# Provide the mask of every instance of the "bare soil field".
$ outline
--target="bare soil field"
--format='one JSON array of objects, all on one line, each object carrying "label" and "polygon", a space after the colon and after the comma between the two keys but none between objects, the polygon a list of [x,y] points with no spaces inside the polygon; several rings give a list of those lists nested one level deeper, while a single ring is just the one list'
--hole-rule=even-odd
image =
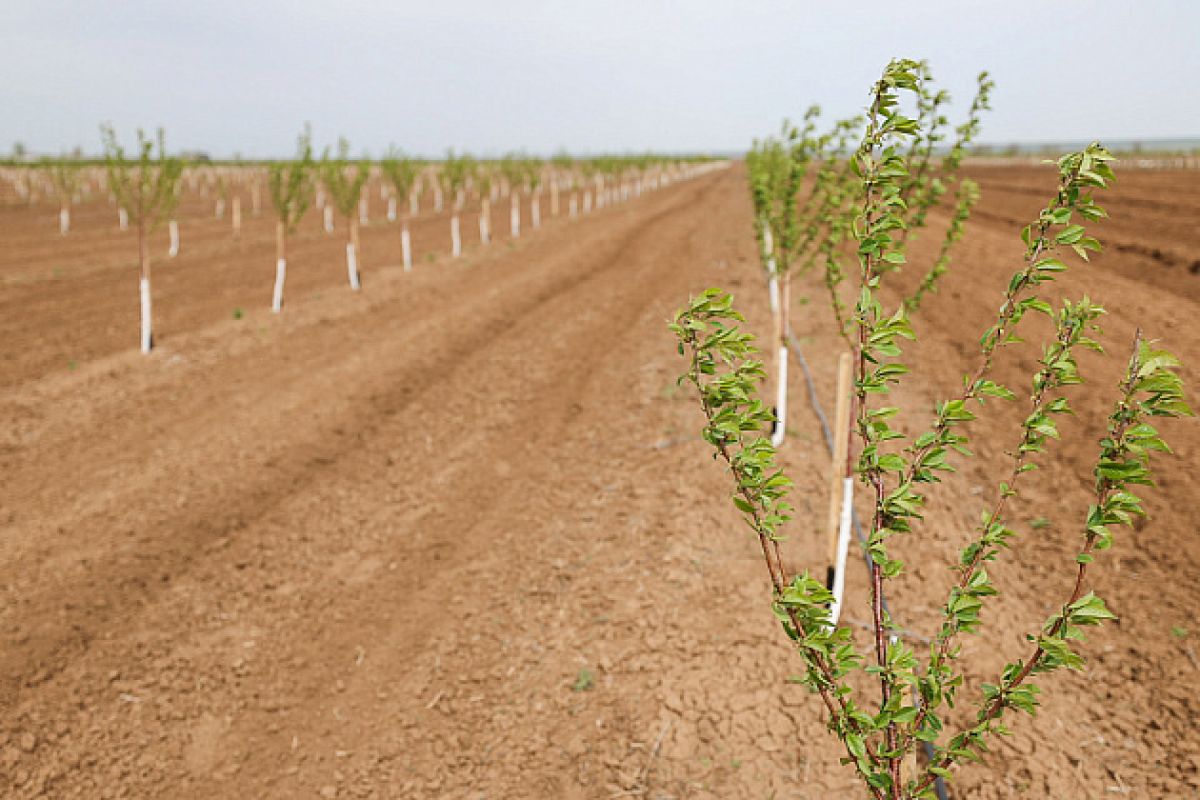
[{"label": "bare soil field", "polygon": [[[183,254],[154,262],[157,350],[143,357],[137,349],[136,247],[105,204],[78,209],[72,235],[59,238],[54,208],[0,207],[0,796],[16,798],[836,798],[860,796],[815,699],[786,679],[801,666],[770,614],[768,583],[754,544],[728,501],[728,482],[699,439],[700,410],[674,380],[682,368],[665,323],[688,296],[715,284],[732,290],[756,330],[770,326],[742,168],[737,165],[571,221],[563,214],[509,241],[505,201],[493,208],[494,244],[478,245],[474,213],[464,215],[465,257],[449,259],[448,217],[424,211],[414,223],[415,271],[400,269],[399,225],[383,223],[377,195],[363,238],[363,292],[347,290],[341,235],[325,236],[311,211],[290,247],[287,305],[279,317],[268,311],[274,263],[271,221],[248,216],[240,242],[201,205],[181,215]],[[1186,422],[1165,428],[1177,456],[1157,459],[1159,486],[1146,492],[1151,519],[1098,560],[1097,587],[1121,621],[1089,637],[1089,670],[1044,680],[1043,709],[951,787],[953,798],[1178,798],[1200,795],[1200,623],[1196,623],[1200,562],[1194,501],[1200,494],[1200,430]],[[1029,544],[993,570],[1002,595],[986,612],[1005,651],[965,640],[971,691],[991,677],[1070,590],[1073,550],[1087,506],[1097,435],[1136,324],[1184,359],[1186,383],[1200,386],[1200,192],[1192,172],[1118,170],[1119,183],[1103,201],[1113,218],[1095,227],[1107,252],[1070,272],[1046,294],[1088,295],[1108,307],[1105,342],[1114,357],[1080,362],[1095,391],[1071,392],[1078,415],[1014,508]],[[1023,251],[1018,233],[1054,189],[1053,169],[974,167],[984,195],[944,284],[915,318],[914,374],[898,395],[913,431],[957,385]],[[945,485],[921,533],[900,545],[911,569],[889,601],[907,630],[929,634],[952,578],[947,568],[991,489],[982,478],[1012,443],[1016,405],[998,408],[970,430],[979,456]],[[796,327],[828,407],[840,346],[818,281],[804,277]],[[798,483],[823,498],[829,460],[799,383],[783,460]],[[824,503],[790,529],[789,564],[822,563]],[[1025,347],[1005,349],[996,377],[1009,384],[1030,373],[1044,330],[1030,323]],[[851,570],[846,617],[864,623],[869,613],[863,570]],[[937,234],[917,238],[914,262],[935,251]]]}]

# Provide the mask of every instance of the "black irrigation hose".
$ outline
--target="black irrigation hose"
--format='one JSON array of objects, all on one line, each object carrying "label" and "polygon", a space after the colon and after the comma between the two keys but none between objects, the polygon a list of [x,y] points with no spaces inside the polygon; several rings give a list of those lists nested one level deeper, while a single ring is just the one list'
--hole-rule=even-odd
[{"label": "black irrigation hose", "polygon": [[[811,405],[819,420],[827,447],[832,455],[834,449],[832,433],[827,419],[819,400],[812,374],[799,346],[799,342],[793,330],[789,326],[788,337],[791,352],[795,357],[803,373]],[[852,524],[856,537],[863,548],[864,559],[869,572],[873,568],[873,561],[865,546],[866,542],[856,511],[851,507]],[[939,800],[949,800],[945,782],[941,776],[936,776],[934,785],[936,794]],[[935,758],[935,751],[931,742],[923,741],[923,747],[927,757],[932,764]],[[892,617],[887,605],[886,597],[881,597],[883,611]],[[914,689],[914,699],[919,706],[920,700]]]}]

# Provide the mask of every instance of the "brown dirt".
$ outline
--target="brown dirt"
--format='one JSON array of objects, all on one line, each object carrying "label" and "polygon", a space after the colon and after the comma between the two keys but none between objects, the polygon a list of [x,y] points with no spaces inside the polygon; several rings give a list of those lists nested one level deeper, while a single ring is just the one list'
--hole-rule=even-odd
[{"label": "brown dirt", "polygon": [[[14,797],[395,797],[399,798],[856,797],[814,698],[783,680],[799,667],[769,615],[764,571],[727,500],[726,478],[695,439],[699,412],[673,381],[680,367],[663,323],[688,294],[713,284],[731,288],[756,326],[767,320],[740,168],[522,236],[448,260],[445,217],[418,222],[416,272],[402,274],[396,225],[364,230],[364,292],[345,290],[339,239],[314,232],[294,245],[285,315],[267,312],[273,263],[269,222],[255,221],[236,245],[222,223],[184,219],[184,254],[155,272],[160,349],[148,358],[136,353],[136,270],[106,206],[78,213],[79,237],[57,238],[52,209],[0,211],[0,328],[6,344],[0,370],[0,793]],[[1160,460],[1160,487],[1148,493],[1154,519],[1100,561],[1097,586],[1123,620],[1090,638],[1090,671],[1047,679],[1043,711],[958,782],[954,797],[1188,797],[1200,787],[1200,737],[1195,732],[1197,543],[1186,504],[1197,492],[1198,432],[1183,423],[1168,430],[1179,456]],[[1200,334],[1188,323],[1200,294],[1190,269],[1197,195],[1185,174],[1130,172],[1108,204],[1116,220],[1099,229],[1110,251],[1057,284],[1069,296],[1086,292],[1109,305],[1108,342],[1120,353],[1138,321],[1193,365],[1200,362]],[[985,199],[943,290],[921,312],[914,379],[900,397],[920,410],[956,386],[969,352],[1022,248],[1012,223],[1035,212],[1054,179],[1046,170],[979,170]],[[1029,488],[1017,518],[1049,517],[995,574],[1003,595],[988,613],[996,638],[967,642],[972,687],[995,670],[1068,589],[1069,551],[1086,504],[1086,475],[1105,398],[1073,393],[1081,418]],[[944,565],[991,490],[984,477],[1012,434],[1001,418],[973,429],[980,458],[945,486],[891,601],[907,627],[928,632],[950,580]],[[799,388],[786,461],[821,519],[827,458]],[[825,396],[829,396],[836,348],[820,293],[813,283],[797,323]],[[795,526],[789,561],[812,564],[824,549],[818,533]],[[1012,381],[1034,358],[1032,346],[1008,352],[999,375]],[[850,619],[866,619],[861,570],[852,572]],[[1099,395],[1114,383],[1115,367],[1086,360]],[[494,208],[495,235],[506,237],[506,203]]]}]

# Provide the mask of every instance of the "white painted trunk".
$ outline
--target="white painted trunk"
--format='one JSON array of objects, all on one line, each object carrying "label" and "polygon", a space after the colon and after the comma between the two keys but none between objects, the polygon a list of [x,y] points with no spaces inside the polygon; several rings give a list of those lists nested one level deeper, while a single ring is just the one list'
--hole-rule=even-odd
[{"label": "white painted trunk", "polygon": [[411,271],[412,267],[411,236],[406,223],[401,234],[403,266],[405,271]]},{"label": "white painted trunk", "polygon": [[353,243],[346,243],[346,257],[349,283],[352,290],[358,291],[360,288],[360,283],[355,248]]},{"label": "white painted trunk", "polygon": [[275,313],[280,313],[282,306],[283,295],[286,278],[287,263],[285,258],[278,258],[277,263],[276,274],[273,293],[272,310]]},{"label": "white painted trunk", "polygon": [[60,234],[65,235],[69,233],[70,227],[70,209],[66,207],[60,208],[59,220]]},{"label": "white painted trunk", "polygon": [[775,412],[777,420],[771,438],[771,444],[777,448],[783,443],[786,429],[788,386],[788,349],[786,345],[781,345],[778,352],[777,385]]},{"label": "white painted trunk", "polygon": [[539,228],[541,223],[540,206],[540,198],[538,195],[534,195],[531,202],[531,227],[535,229]]},{"label": "white painted trunk", "polygon": [[847,476],[843,482],[843,493],[839,521],[839,531],[837,545],[834,581],[832,589],[834,597],[830,612],[830,620],[831,626],[835,626],[839,620],[844,598],[845,587],[846,564],[848,555],[852,517],[854,478]]},{"label": "white painted trunk", "polygon": [[123,208],[119,208],[118,213],[119,228],[122,232],[128,230],[129,220],[128,212]]},{"label": "white painted trunk", "polygon": [[419,200],[419,191],[413,191],[409,197],[410,214],[415,217],[419,214],[420,207]]},{"label": "white painted trunk", "polygon": [[141,323],[140,345],[142,354],[149,354],[152,348],[152,315],[150,282],[148,278],[141,278],[139,284]]},{"label": "white painted trunk", "polygon": [[461,244],[460,221],[457,213],[451,217],[451,231],[452,257],[458,258],[461,254]]},{"label": "white painted trunk", "polygon": [[592,195],[590,190],[584,193],[583,208],[582,210],[585,215],[590,213],[592,209]]},{"label": "white painted trunk", "polygon": [[486,245],[490,243],[490,225],[486,208],[485,210],[481,212],[479,219],[479,228],[480,240],[482,244]]},{"label": "white painted trunk", "polygon": [[333,207],[327,205],[324,209],[324,213],[323,220],[325,233],[329,234],[333,232],[334,228],[333,211]]},{"label": "white painted trunk", "polygon": [[519,238],[520,234],[520,208],[517,192],[511,193],[510,212],[510,227],[512,238]]},{"label": "white painted trunk", "polygon": [[359,219],[360,225],[369,225],[369,205],[367,200],[364,196],[360,201],[359,208]]},{"label": "white painted trunk", "polygon": [[779,314],[779,286],[777,277],[775,276],[773,260],[768,262],[768,267],[771,273],[768,279],[768,285],[770,304],[770,308],[773,315]]},{"label": "white painted trunk", "polygon": [[168,256],[174,258],[179,254],[180,248],[180,240],[179,227],[176,220],[169,220],[168,225],[169,243]]},{"label": "white painted trunk", "polygon": [[221,198],[216,201],[215,210],[215,218],[219,219],[223,218],[224,213],[225,209],[225,202],[223,198]]},{"label": "white painted trunk", "polygon": [[394,222],[397,218],[397,198],[393,195],[388,196],[387,215],[388,222]]}]

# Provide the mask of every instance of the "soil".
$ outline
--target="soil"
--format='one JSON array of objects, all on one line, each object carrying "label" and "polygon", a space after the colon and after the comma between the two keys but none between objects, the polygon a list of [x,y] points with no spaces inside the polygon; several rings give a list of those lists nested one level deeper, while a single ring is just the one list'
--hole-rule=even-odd
[{"label": "soil", "polygon": [[[728,480],[698,439],[699,409],[675,380],[682,367],[664,323],[689,295],[715,284],[731,289],[757,331],[769,322],[740,165],[572,220],[543,208],[543,228],[509,241],[505,200],[493,206],[493,245],[479,245],[472,211],[464,215],[465,257],[450,260],[447,216],[424,211],[413,223],[415,270],[400,269],[399,225],[381,222],[382,202],[363,231],[363,292],[346,288],[341,235],[325,236],[311,213],[291,244],[285,313],[269,313],[274,261],[271,221],[249,216],[239,242],[199,196],[181,214],[183,253],[154,263],[157,350],[138,355],[135,245],[102,202],[77,209],[73,233],[58,237],[56,207],[0,207],[0,792],[4,797],[337,798],[819,798],[860,796],[814,698],[785,679],[801,667],[771,617],[765,569],[728,499]],[[1200,555],[1190,503],[1200,488],[1200,430],[1184,422],[1163,426],[1177,454],[1157,459],[1158,486],[1145,492],[1152,518],[1097,561],[1095,586],[1122,620],[1088,637],[1089,670],[1043,679],[1042,709],[952,784],[953,798],[1188,797],[1200,791],[1197,591]],[[1089,385],[1070,392],[1077,414],[1013,508],[1022,541],[992,571],[1002,594],[985,612],[990,634],[965,640],[970,698],[1067,594],[1099,428],[1136,324],[1180,354],[1191,386],[1200,360],[1198,234],[1194,173],[1128,170],[1105,202],[1114,218],[1096,227],[1108,250],[1049,287],[1048,296],[1088,294],[1108,307],[1105,342],[1114,357],[1081,360]],[[953,392],[1023,250],[1017,232],[1053,191],[1052,169],[978,167],[984,197],[943,286],[918,315],[902,423],[917,431],[936,399]],[[1012,440],[1018,407],[998,405],[970,431],[979,457],[938,488],[924,527],[899,545],[910,567],[889,598],[905,628],[928,635],[952,578],[947,567],[995,487],[987,480]],[[827,457],[797,374],[785,462],[816,525],[792,524],[788,561],[821,569]],[[823,398],[830,398],[838,348],[820,285],[802,277],[795,322]],[[1005,350],[996,377],[1017,387],[1046,331],[1030,320],[1027,346]],[[852,624],[869,619],[862,569],[852,570],[846,614]],[[901,285],[914,283],[939,234],[919,235]]]}]

